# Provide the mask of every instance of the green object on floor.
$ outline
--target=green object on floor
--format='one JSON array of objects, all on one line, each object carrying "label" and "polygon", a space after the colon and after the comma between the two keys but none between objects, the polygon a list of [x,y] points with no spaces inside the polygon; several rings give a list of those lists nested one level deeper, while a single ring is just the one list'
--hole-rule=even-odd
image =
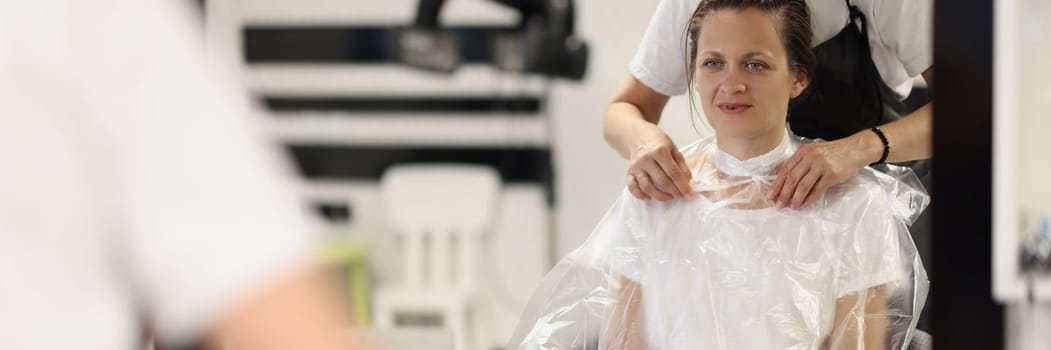
[{"label": "green object on floor", "polygon": [[367,265],[367,260],[370,249],[370,243],[361,240],[345,239],[327,241],[322,247],[321,254],[324,261],[332,265],[345,266],[347,273],[346,277],[348,296],[348,300],[352,309],[352,316],[356,326],[365,327],[371,325],[370,304],[370,278]]}]

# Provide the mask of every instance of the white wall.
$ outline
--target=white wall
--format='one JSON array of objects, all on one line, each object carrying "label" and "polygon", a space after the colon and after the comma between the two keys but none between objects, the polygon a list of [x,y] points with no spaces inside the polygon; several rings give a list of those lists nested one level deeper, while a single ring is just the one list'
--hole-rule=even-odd
[{"label": "white wall", "polygon": [[[997,2],[995,24],[995,47],[994,154],[994,295],[1005,304],[1005,348],[1018,350],[1047,349],[1051,341],[1051,294],[1051,279],[1047,275],[1035,276],[1029,288],[1022,274],[1018,270],[1018,248],[1023,238],[1036,232],[1042,219],[1051,214],[1051,164],[1048,160],[1047,151],[1051,145],[1047,134],[1051,127],[1047,114],[1051,101],[1051,69],[1044,64],[1051,53],[1051,6],[1044,0],[1007,0]],[[1037,301],[1033,303],[1027,301],[1030,292]]]}]

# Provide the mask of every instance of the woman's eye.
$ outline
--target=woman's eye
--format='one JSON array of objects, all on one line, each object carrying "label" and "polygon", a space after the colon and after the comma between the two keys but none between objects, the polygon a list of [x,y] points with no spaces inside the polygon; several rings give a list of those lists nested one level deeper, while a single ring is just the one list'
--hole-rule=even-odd
[{"label": "woman's eye", "polygon": [[766,68],[766,65],[760,62],[750,62],[746,63],[746,68],[752,71],[760,71]]},{"label": "woman's eye", "polygon": [[703,62],[703,66],[708,69],[715,69],[719,68],[721,65],[720,61],[714,60],[707,60]]}]

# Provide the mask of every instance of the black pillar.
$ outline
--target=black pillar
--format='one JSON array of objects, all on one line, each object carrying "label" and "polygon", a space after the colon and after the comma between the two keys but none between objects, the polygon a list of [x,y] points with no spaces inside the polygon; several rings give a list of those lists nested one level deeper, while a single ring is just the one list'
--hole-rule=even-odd
[{"label": "black pillar", "polygon": [[993,0],[934,0],[934,67],[933,98],[934,102],[933,185],[933,264],[932,283],[937,286],[930,297],[927,311],[932,313],[934,344],[936,349],[1002,349],[1004,345],[1003,334],[1003,308],[994,301],[992,295],[992,155],[993,45]]}]

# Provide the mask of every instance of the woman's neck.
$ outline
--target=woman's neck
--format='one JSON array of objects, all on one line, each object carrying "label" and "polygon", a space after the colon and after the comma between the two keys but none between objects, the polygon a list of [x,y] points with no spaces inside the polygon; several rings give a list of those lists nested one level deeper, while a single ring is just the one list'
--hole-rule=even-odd
[{"label": "woman's neck", "polygon": [[779,145],[785,137],[785,128],[783,125],[779,128],[775,128],[770,131],[757,136],[747,137],[727,137],[716,133],[716,141],[720,150],[740,160],[746,160],[768,153]]}]

